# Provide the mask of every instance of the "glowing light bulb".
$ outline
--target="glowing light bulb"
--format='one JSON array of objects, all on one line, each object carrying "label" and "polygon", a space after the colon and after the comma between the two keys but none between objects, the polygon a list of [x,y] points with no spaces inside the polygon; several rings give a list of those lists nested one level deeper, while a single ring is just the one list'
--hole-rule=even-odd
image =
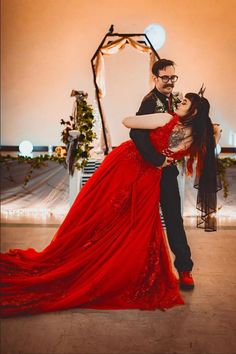
[{"label": "glowing light bulb", "polygon": [[33,146],[31,142],[26,140],[25,140],[21,142],[19,146],[19,150],[21,155],[23,156],[27,156],[31,157],[32,156]]},{"label": "glowing light bulb", "polygon": [[164,44],[166,39],[166,34],[165,30],[161,25],[157,24],[151,24],[145,28],[144,32],[147,36],[155,50],[157,50],[161,48]]}]

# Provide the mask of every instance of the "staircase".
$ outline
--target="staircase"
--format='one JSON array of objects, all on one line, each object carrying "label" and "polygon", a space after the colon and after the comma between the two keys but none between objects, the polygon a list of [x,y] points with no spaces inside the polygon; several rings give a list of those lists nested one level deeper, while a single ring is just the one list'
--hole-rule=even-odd
[{"label": "staircase", "polygon": [[81,179],[81,188],[84,185],[96,170],[99,167],[103,160],[91,159],[87,162],[87,164],[83,169]]}]

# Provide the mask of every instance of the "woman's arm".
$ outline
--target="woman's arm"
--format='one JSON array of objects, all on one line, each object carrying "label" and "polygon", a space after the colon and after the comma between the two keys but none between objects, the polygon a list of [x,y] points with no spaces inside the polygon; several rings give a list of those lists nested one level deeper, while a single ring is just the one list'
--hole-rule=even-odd
[{"label": "woman's arm", "polygon": [[164,126],[172,117],[173,116],[167,113],[155,113],[153,114],[148,114],[144,115],[134,116],[127,117],[122,120],[123,126],[124,124],[127,128],[146,129],[156,129],[156,128]]}]

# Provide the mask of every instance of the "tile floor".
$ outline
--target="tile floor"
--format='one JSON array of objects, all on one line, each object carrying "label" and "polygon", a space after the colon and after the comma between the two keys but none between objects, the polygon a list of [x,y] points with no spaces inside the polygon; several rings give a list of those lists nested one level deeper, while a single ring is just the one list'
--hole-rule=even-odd
[{"label": "tile floor", "polygon": [[[186,304],[164,312],[156,310],[152,312],[134,310],[116,311],[105,311],[77,309],[34,316],[24,316],[16,318],[5,319],[1,320],[1,354],[137,354],[236,354],[236,221],[225,219],[219,223],[219,230],[215,233],[207,233],[194,227],[194,222],[186,219],[186,229],[195,264],[194,271],[196,286],[194,291],[183,294]],[[38,249],[44,248],[53,236],[61,219],[49,218],[40,219],[29,217],[3,218],[2,223],[1,242],[3,251],[11,247],[34,247]]]}]

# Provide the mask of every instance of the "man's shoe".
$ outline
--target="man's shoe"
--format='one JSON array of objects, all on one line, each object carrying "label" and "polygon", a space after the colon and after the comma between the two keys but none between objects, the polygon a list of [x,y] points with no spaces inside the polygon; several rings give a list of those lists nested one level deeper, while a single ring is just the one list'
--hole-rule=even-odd
[{"label": "man's shoe", "polygon": [[189,271],[179,271],[179,285],[182,290],[192,290],[194,287],[194,283],[191,272]]}]

